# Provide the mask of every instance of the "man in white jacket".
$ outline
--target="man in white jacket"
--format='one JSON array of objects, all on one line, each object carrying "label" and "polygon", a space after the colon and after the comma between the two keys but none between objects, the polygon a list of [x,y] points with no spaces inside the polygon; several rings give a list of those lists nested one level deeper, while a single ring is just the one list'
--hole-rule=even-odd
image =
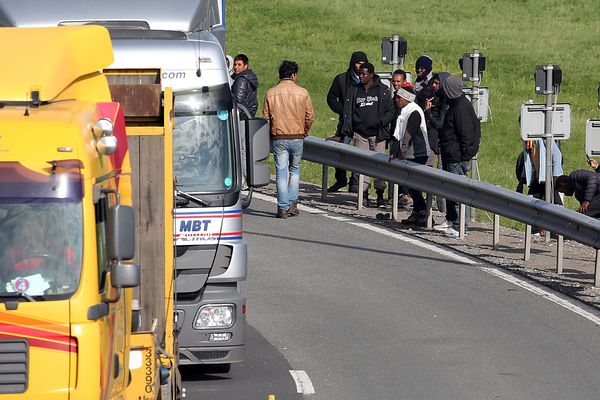
[{"label": "man in white jacket", "polygon": [[[425,165],[431,152],[428,140],[427,130],[425,118],[423,111],[415,102],[415,94],[410,88],[399,88],[395,93],[394,99],[397,105],[402,109],[400,114],[397,119],[395,130],[393,135],[390,156],[390,161],[396,158],[402,159],[414,162],[418,164]],[[413,200],[413,209],[411,214],[408,218],[401,221],[404,224],[420,226],[425,226],[427,217],[426,212],[426,204],[422,193],[409,187],[409,192]]]}]

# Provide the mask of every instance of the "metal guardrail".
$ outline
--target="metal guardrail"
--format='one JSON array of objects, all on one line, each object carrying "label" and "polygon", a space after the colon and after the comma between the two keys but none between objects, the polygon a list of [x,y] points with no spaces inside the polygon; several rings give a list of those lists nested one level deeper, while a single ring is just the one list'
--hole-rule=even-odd
[{"label": "metal guardrail", "polygon": [[[498,214],[526,224],[539,227],[600,250],[600,221],[568,209],[484,182],[404,160],[395,160],[390,163],[387,155],[366,150],[340,143],[309,136],[305,141],[303,159],[309,161],[353,171],[369,176],[383,179],[401,185],[406,185],[423,192],[433,193],[456,202]],[[597,257],[596,268],[596,287],[600,281]]]}]

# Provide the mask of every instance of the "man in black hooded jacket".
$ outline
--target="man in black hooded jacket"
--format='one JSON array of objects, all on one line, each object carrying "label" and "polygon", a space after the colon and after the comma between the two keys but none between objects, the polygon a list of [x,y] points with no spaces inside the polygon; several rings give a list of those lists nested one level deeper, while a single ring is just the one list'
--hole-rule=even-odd
[{"label": "man in black hooded jacket", "polygon": [[[466,175],[470,168],[471,160],[478,152],[480,141],[480,122],[471,104],[462,91],[462,79],[456,76],[450,76],[443,82],[442,86],[448,105],[442,129],[438,132],[439,136],[439,147],[444,169],[449,172],[460,175]],[[433,227],[435,230],[444,232],[447,237],[458,237],[458,227],[460,222],[458,204],[450,200],[446,200],[446,221]]]},{"label": "man in black hooded jacket", "polygon": [[234,59],[234,74],[231,76],[234,81],[231,88],[233,96],[237,104],[241,104],[248,112],[241,108],[241,119],[249,119],[254,118],[258,107],[257,94],[258,84],[258,79],[256,75],[249,67],[249,58],[244,54],[238,54]]},{"label": "man in black hooded jacket", "polygon": [[[348,143],[352,137],[346,137],[342,134],[341,130],[343,119],[343,108],[349,87],[360,85],[359,73],[359,69],[362,64],[368,62],[367,55],[361,51],[357,51],[352,54],[347,71],[337,75],[334,79],[327,95],[327,103],[331,110],[336,113],[339,117],[336,134],[328,139],[336,141]],[[335,177],[336,181],[328,190],[328,192],[336,192],[347,185],[348,181],[346,171],[340,168],[335,168]],[[351,174],[350,181],[349,192],[357,192],[357,183]]]},{"label": "man in black hooded jacket", "polygon": [[[341,132],[346,136],[352,136],[354,140],[354,146],[381,153],[385,153],[385,144],[390,138],[389,127],[395,116],[395,111],[390,91],[386,85],[382,83],[378,75],[374,73],[374,66],[370,63],[365,63],[360,66],[359,73],[361,85],[351,87],[348,91],[343,109],[343,118]],[[383,196],[386,187],[384,179],[375,179],[375,187],[377,195],[377,207],[385,207],[385,202]],[[369,206],[368,192],[370,185],[369,177],[365,177],[365,185],[363,201],[365,206]],[[354,173],[356,181],[358,175]]]}]

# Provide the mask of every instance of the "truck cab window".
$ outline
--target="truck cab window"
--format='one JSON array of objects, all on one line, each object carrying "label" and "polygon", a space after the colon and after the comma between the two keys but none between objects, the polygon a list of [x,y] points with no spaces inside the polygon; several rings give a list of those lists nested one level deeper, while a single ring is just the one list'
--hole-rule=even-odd
[{"label": "truck cab window", "polygon": [[106,285],[106,276],[108,271],[109,261],[108,259],[106,223],[108,210],[108,199],[104,196],[102,196],[95,205],[96,233],[97,253],[99,292],[103,291]]},{"label": "truck cab window", "polygon": [[230,90],[225,84],[198,91],[181,92],[175,95],[175,126],[173,134],[174,171],[179,189],[185,192],[194,193],[220,193],[231,190],[235,186],[233,132],[230,115],[232,111],[232,106]]},{"label": "truck cab window", "polygon": [[[82,212],[79,177],[66,175],[57,179],[53,176],[35,175],[30,171],[24,175],[24,167],[10,163],[0,163],[0,174],[7,174],[8,178],[15,181],[9,185],[1,185],[0,191],[0,292],[23,293],[32,296],[42,296],[47,300],[69,297],[77,288],[81,272],[82,250]],[[56,193],[62,189],[67,196],[61,199]]]}]

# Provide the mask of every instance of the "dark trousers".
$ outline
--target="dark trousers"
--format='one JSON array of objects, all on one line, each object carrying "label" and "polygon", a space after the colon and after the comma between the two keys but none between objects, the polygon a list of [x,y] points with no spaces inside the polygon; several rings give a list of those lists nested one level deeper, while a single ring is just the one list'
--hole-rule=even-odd
[{"label": "dark trousers", "polygon": [[[460,215],[459,204],[446,198],[446,220],[452,222],[456,226],[458,226],[460,222]],[[466,176],[468,171],[470,170],[470,161],[463,161],[458,163],[444,163],[444,170],[455,174],[460,175]],[[467,225],[469,209],[467,206],[465,214],[465,226]]]},{"label": "dark trousers", "polygon": [[[348,185],[347,171],[343,169],[339,168],[335,168],[335,177],[336,183],[338,183],[344,186]],[[350,174],[349,185],[350,187],[354,186],[358,186],[358,184],[352,173]]]},{"label": "dark trousers", "polygon": [[[426,203],[422,192],[415,190],[411,188],[408,188],[408,191],[413,201],[413,212],[418,212],[426,210]],[[428,159],[427,155],[420,157],[415,157],[414,159],[408,160],[418,164],[425,165]]]}]

